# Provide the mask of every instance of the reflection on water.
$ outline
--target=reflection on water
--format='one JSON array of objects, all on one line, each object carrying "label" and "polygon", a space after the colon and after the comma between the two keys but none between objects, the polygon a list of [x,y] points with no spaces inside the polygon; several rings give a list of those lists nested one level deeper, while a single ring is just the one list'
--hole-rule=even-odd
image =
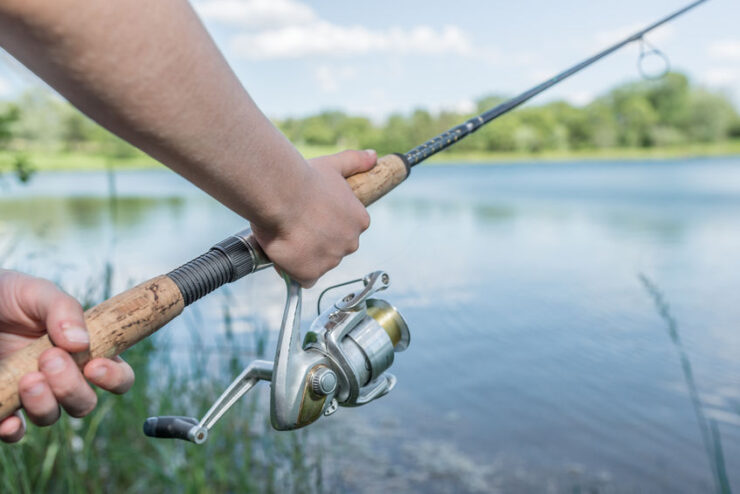
[{"label": "reflection on water", "polygon": [[[710,492],[722,486],[704,442],[676,348],[656,323],[654,304],[634,277],[643,271],[671,296],[671,317],[680,322],[682,347],[691,357],[692,373],[712,437],[712,423],[722,444],[727,486],[740,487],[740,269],[740,159],[727,159],[664,162],[594,163],[505,166],[418,167],[409,181],[371,208],[372,228],[363,236],[361,248],[305,296],[304,307],[313,308],[319,289],[381,268],[391,273],[392,285],[385,296],[403,312],[413,334],[411,347],[393,365],[400,382],[390,395],[367,407],[341,411],[324,421],[327,437],[336,434],[343,446],[334,461],[344,491],[489,492]],[[118,214],[111,224],[104,174],[41,174],[30,187],[6,190],[0,200],[0,252],[15,245],[2,264],[54,276],[73,292],[98,273],[108,260],[113,260],[115,290],[173,268],[244,225],[242,220],[171,173],[151,171],[117,174]],[[240,323],[258,314],[274,329],[279,325],[284,294],[279,278],[266,270],[198,303],[198,325],[204,344],[213,344],[225,302],[231,304],[235,331],[246,330]],[[164,336],[182,332],[182,323],[174,322]]]}]

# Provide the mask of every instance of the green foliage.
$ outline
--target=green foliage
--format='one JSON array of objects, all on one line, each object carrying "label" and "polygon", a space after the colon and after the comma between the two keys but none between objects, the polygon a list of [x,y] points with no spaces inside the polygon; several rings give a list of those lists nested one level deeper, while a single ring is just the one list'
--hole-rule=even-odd
[{"label": "green foliage", "polygon": [[6,105],[6,108],[0,108],[0,148],[5,147],[12,136],[11,128],[13,123],[17,121],[19,117],[19,110],[16,104]]},{"label": "green foliage", "polygon": [[[12,148],[16,150],[39,152],[56,152],[97,154],[110,159],[132,158],[143,154],[134,147],[105,130],[66,102],[53,94],[42,90],[36,89],[23,94],[15,104],[20,110],[20,115],[12,125]],[[0,135],[2,131],[2,123],[0,123]]]},{"label": "green foliage", "polygon": [[[692,87],[687,77],[678,73],[670,73],[661,79],[624,84],[611,90],[588,105],[580,107],[561,101],[538,106],[528,106],[505,116],[455,146],[455,151],[470,152],[519,152],[528,154],[549,151],[574,151],[616,148],[643,148],[684,146],[691,143],[714,142],[740,137],[740,117],[727,96],[698,87]],[[311,145],[347,147],[372,147],[383,153],[405,151],[472,116],[448,111],[433,114],[423,109],[417,109],[407,115],[393,114],[382,124],[373,124],[368,120],[334,111],[299,119],[286,119],[277,123],[293,142]],[[508,99],[499,94],[478,99],[476,115]]]},{"label": "green foliage", "polygon": [[[27,155],[21,152],[10,153],[7,160],[0,160],[0,177],[7,168],[13,171],[20,182],[25,183],[29,181],[34,173],[34,169]],[[17,105],[12,104],[0,109],[0,151],[5,149],[11,141],[14,136],[13,126],[20,119],[20,111]]]},{"label": "green foliage", "polygon": [[[0,446],[0,492],[12,494],[88,492],[175,493],[306,493],[319,492],[324,481],[322,467],[323,445],[311,443],[310,431],[279,433],[269,427],[267,396],[256,389],[221,419],[204,445],[199,446],[181,441],[148,438],[142,434],[142,423],[147,416],[180,413],[203,414],[231,379],[265,348],[266,331],[255,327],[258,341],[248,346],[228,330],[222,346],[215,348],[212,341],[200,341],[195,332],[186,363],[182,362],[182,348],[167,349],[173,344],[165,338],[143,340],[123,356],[136,371],[136,384],[127,394],[118,396],[98,391],[98,404],[94,412],[84,419],[74,419],[65,415],[53,427],[41,428],[30,426],[27,435],[19,444]],[[224,311],[223,324],[229,329],[230,315]]]},{"label": "green foliage", "polygon": [[[603,152],[610,149],[677,149],[695,144],[721,142],[740,138],[740,116],[727,96],[696,86],[683,74],[670,73],[660,79],[627,83],[616,87],[583,107],[560,101],[537,105],[528,105],[506,115],[455,145],[453,152],[474,154],[507,153],[534,154],[594,151]],[[62,100],[46,92],[34,91],[23,95],[15,104],[0,111],[0,150],[23,151],[34,158],[52,153],[82,162],[90,155],[131,167],[148,160],[144,154],[100,127]],[[475,113],[465,114],[453,111],[431,112],[419,107],[408,114],[394,113],[381,123],[335,110],[329,110],[310,116],[277,120],[276,125],[296,146],[313,149],[372,148],[382,154],[406,151],[475,115],[505,101],[507,97],[495,94],[479,98]],[[12,162],[7,162],[5,168],[14,168]]]}]

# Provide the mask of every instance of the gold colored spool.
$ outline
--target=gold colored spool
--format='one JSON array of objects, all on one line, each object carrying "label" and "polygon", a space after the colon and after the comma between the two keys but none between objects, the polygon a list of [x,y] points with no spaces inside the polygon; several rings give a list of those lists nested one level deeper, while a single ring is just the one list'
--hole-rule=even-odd
[{"label": "gold colored spool", "polygon": [[396,308],[384,301],[379,299],[367,299],[367,314],[373,318],[385,331],[391,340],[396,352],[405,350],[409,344],[410,336],[407,324]]}]

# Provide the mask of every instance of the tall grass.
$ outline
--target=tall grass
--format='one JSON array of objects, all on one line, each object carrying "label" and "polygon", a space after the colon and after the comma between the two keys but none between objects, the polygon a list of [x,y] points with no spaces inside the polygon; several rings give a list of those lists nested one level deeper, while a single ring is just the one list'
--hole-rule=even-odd
[{"label": "tall grass", "polygon": [[656,284],[644,274],[639,274],[638,278],[655,305],[656,311],[665,324],[670,339],[679,355],[684,378],[692,403],[697,420],[702,440],[712,472],[715,490],[719,494],[731,494],[732,490],[728,478],[720,436],[716,421],[707,417],[701,400],[689,357],[684,347],[680,336],[678,323],[672,314],[670,306],[662,292]]},{"label": "tall grass", "polygon": [[310,442],[309,431],[278,433],[270,429],[266,388],[248,395],[216,425],[208,441],[201,446],[179,441],[146,438],[142,432],[142,422],[151,415],[188,414],[199,417],[212,403],[233,377],[254,358],[261,358],[268,332],[256,321],[252,321],[253,343],[244,346],[245,338],[238,338],[231,329],[232,317],[226,305],[222,318],[225,334],[220,345],[198,343],[198,349],[183,359],[180,347],[171,344],[172,334],[146,340],[126,352],[125,357],[136,371],[136,384],[126,395],[118,396],[98,391],[98,407],[86,418],[78,420],[65,415],[55,426],[44,428],[29,427],[27,435],[19,444],[0,446],[0,493],[111,492],[186,492],[190,493],[233,492],[320,492],[326,485],[321,464],[321,447]]}]

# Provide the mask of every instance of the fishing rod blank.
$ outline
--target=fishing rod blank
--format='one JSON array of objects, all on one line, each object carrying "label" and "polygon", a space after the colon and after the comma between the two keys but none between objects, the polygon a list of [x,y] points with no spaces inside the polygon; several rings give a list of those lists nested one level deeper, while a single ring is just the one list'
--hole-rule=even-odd
[{"label": "fishing rod blank", "polygon": [[632,42],[641,40],[645,34],[670,21],[708,0],[698,0],[661,19],[591,57],[509,100],[467,121],[444,132],[407,152],[404,157],[408,167],[413,167],[433,155],[449,147],[486,124],[514,109],[537,95],[583,69]]}]

